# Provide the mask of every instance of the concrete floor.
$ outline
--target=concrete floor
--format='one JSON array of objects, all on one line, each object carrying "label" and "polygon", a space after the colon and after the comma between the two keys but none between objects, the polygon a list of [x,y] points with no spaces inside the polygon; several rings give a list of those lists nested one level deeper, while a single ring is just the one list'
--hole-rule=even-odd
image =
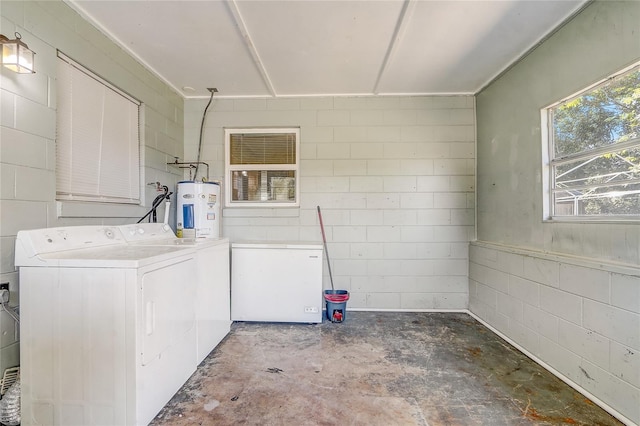
[{"label": "concrete floor", "polygon": [[532,361],[468,315],[460,313],[382,313],[348,311],[346,322],[317,324],[233,323],[231,332],[200,366],[197,371],[158,415],[151,425],[432,425],[620,425],[617,420]]}]

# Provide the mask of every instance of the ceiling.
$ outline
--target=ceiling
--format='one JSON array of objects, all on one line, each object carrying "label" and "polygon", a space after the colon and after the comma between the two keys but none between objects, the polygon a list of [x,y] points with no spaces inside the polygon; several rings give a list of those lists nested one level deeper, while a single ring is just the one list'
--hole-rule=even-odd
[{"label": "ceiling", "polygon": [[286,97],[297,96],[474,94],[518,59],[586,4],[587,0],[338,0],[236,0],[160,1],[66,0],[71,6],[127,50],[186,98],[211,96],[207,88],[218,88],[217,97]]}]

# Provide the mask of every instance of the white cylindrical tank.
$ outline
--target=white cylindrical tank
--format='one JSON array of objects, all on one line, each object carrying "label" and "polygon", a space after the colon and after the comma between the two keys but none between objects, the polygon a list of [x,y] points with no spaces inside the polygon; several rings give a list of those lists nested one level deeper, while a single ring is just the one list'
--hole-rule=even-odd
[{"label": "white cylindrical tank", "polygon": [[181,181],[177,185],[176,222],[176,233],[178,237],[185,238],[220,238],[220,184],[215,182]]}]

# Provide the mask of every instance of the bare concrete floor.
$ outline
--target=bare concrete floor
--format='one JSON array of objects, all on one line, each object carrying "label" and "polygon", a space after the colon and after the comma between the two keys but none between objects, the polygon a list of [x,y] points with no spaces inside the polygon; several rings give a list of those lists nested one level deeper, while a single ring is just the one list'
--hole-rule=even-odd
[{"label": "bare concrete floor", "polygon": [[348,311],[346,322],[316,324],[233,323],[231,332],[200,366],[197,371],[158,415],[151,425],[491,425],[617,425],[621,423],[525,356],[471,317],[461,313],[383,313]]}]

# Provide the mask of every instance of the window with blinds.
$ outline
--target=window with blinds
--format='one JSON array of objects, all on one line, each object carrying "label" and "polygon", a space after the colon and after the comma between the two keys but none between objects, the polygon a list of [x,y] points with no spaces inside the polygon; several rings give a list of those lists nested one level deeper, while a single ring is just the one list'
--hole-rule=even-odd
[{"label": "window with blinds", "polygon": [[267,129],[225,129],[226,174],[227,178],[226,193],[226,206],[276,206],[287,207],[299,205],[299,184],[298,179],[299,157],[299,137],[300,133],[298,128],[289,128]]},{"label": "window with blinds", "polygon": [[136,204],[140,204],[140,169],[139,102],[74,61],[59,52],[57,68],[57,99],[56,178],[57,200],[66,200]]}]

